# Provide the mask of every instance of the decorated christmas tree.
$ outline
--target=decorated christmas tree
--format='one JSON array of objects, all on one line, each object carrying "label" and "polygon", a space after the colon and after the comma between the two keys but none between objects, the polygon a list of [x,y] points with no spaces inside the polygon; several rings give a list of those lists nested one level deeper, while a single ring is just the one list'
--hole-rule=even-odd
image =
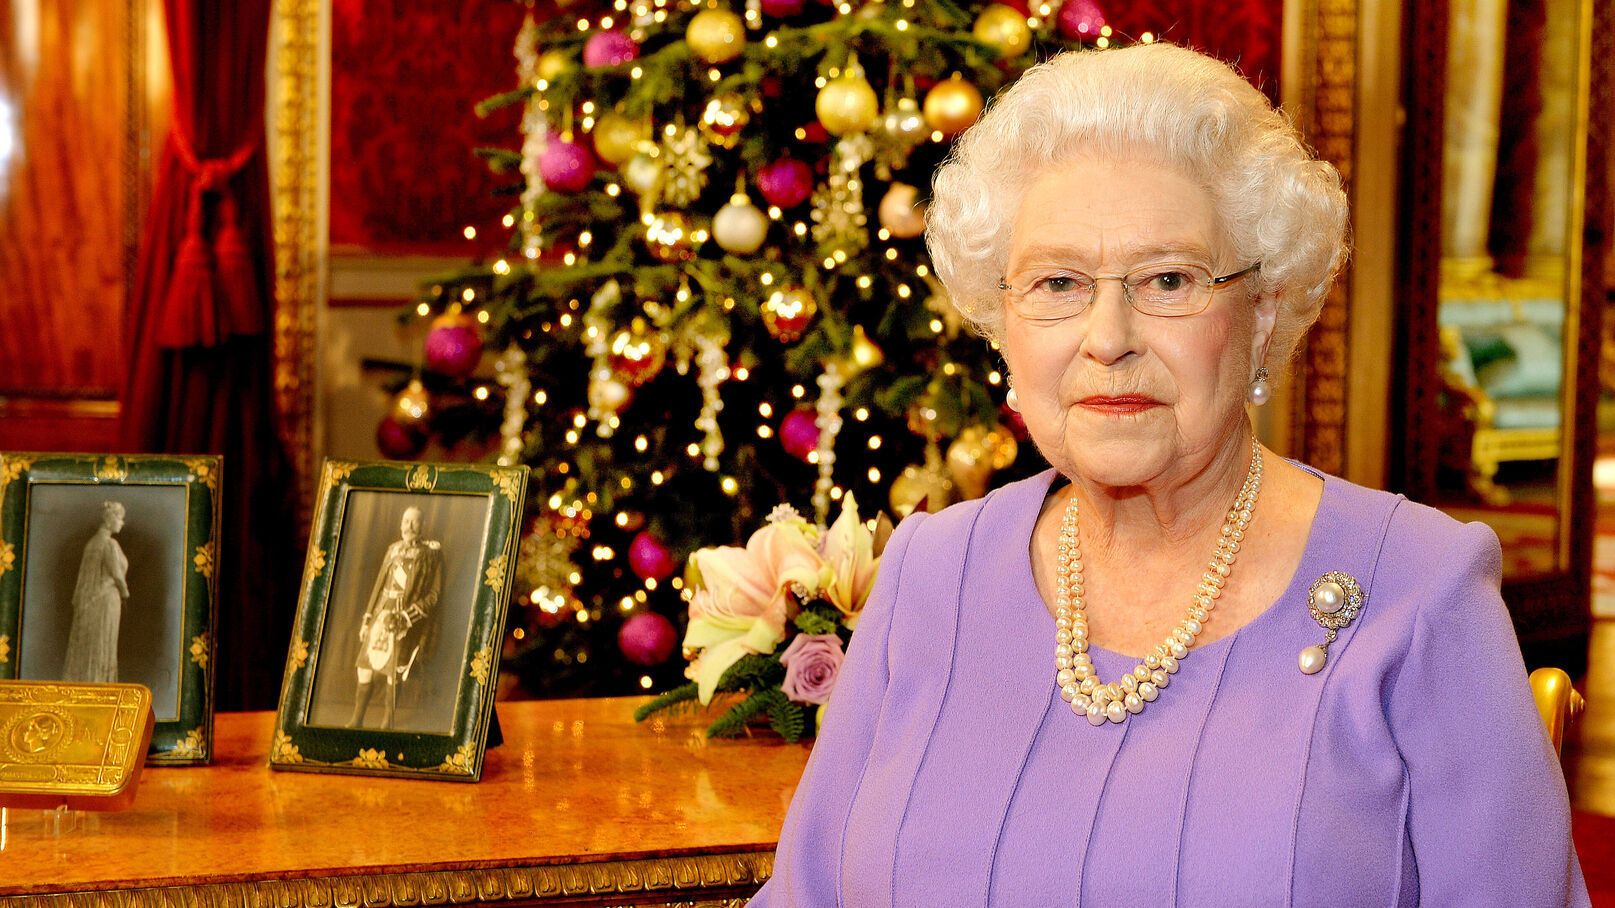
[{"label": "decorated christmas tree", "polygon": [[391,454],[414,455],[428,432],[476,432],[479,417],[498,430],[498,458],[534,469],[506,666],[540,695],[628,693],[680,683],[684,662],[676,657],[689,590],[680,571],[692,549],[743,541],[777,505],[788,503],[822,527],[853,493],[867,516],[938,508],[1040,467],[1010,410],[997,353],[962,324],[928,265],[922,234],[931,173],[992,94],[1038,59],[1078,41],[1103,47],[1115,39],[1090,0],[1010,5],[927,0],[822,4],[815,0],[747,0],[743,8],[678,0],[618,0],[610,12],[528,22],[516,41],[518,87],[483,106],[523,105],[521,148],[483,152],[492,168],[511,177],[510,254],[435,284],[417,309],[430,320],[422,374],[400,392],[378,438]]}]

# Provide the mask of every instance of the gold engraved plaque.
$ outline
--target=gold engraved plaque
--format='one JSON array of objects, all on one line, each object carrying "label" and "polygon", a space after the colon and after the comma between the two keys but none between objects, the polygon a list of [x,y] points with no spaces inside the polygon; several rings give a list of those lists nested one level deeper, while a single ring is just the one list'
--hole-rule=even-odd
[{"label": "gold engraved plaque", "polygon": [[136,785],[154,727],[150,690],[140,684],[91,684],[33,681],[0,681],[0,807],[53,809],[59,806],[85,810],[117,810],[128,806],[134,799]]}]

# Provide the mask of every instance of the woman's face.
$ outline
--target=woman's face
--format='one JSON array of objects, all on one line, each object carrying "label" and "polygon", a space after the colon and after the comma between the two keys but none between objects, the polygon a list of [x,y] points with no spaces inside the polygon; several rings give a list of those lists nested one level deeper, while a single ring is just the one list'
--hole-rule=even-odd
[{"label": "woman's face", "polygon": [[[1253,285],[1244,279],[1223,285],[1199,315],[1171,318],[1141,314],[1126,303],[1120,280],[1099,280],[1097,299],[1081,313],[1056,322],[1026,320],[1005,297],[1005,326],[1002,345],[1029,433],[1051,464],[1065,474],[1111,486],[1153,485],[1191,477],[1239,442],[1249,381],[1271,333],[1277,306],[1271,295],[1253,299]],[[1032,181],[1013,224],[1006,279],[1018,289],[1047,277],[1078,271],[1096,277],[1121,276],[1145,264],[1167,262],[1201,265],[1218,277],[1241,270],[1254,263],[1235,260],[1208,191],[1173,168],[1146,162],[1083,157],[1045,169]]]},{"label": "woman's face", "polygon": [[125,514],[119,511],[113,510],[106,513],[103,521],[111,533],[119,533],[125,524]]}]

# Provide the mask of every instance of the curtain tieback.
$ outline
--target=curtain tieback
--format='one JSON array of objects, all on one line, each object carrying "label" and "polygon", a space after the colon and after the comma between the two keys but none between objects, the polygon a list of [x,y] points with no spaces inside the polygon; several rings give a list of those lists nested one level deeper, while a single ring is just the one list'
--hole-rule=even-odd
[{"label": "curtain tieback", "polygon": [[[265,328],[252,265],[240,226],[238,207],[229,183],[258,150],[258,139],[249,140],[226,157],[200,159],[182,134],[176,129],[171,135],[178,159],[192,177],[187,204],[186,232],[176,256],[156,335],[158,345],[170,348],[218,346],[230,335],[259,333]],[[209,194],[218,196],[217,215],[211,243],[207,232],[206,199]]]}]

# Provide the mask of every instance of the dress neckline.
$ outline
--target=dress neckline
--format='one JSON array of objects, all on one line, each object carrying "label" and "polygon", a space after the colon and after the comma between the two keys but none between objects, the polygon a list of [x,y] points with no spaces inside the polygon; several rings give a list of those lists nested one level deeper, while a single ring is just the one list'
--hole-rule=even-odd
[{"label": "dress neckline", "polygon": [[[1324,484],[1318,506],[1308,530],[1308,537],[1291,578],[1278,596],[1253,618],[1232,632],[1206,644],[1197,644],[1190,653],[1215,653],[1229,646],[1247,630],[1278,619],[1287,605],[1299,607],[1306,588],[1307,566],[1316,556],[1321,541],[1318,528],[1336,508],[1343,481],[1303,464],[1288,460],[1294,465],[1319,478]],[[1052,468],[1028,479],[1027,483],[1034,493],[1027,523],[1015,537],[1026,541],[1020,548],[1021,569],[1017,572],[1023,595],[1014,597],[1016,601],[1029,603],[1036,611],[1031,620],[1043,622],[1040,628],[1046,637],[1053,637],[1054,617],[1036,584],[1031,555],[1032,536],[1040,513],[1058,472]],[[1102,661],[1126,668],[1143,659],[1142,655],[1127,655],[1090,642],[1089,651],[1096,664]],[[1105,675],[1114,673],[1107,668]]]}]

